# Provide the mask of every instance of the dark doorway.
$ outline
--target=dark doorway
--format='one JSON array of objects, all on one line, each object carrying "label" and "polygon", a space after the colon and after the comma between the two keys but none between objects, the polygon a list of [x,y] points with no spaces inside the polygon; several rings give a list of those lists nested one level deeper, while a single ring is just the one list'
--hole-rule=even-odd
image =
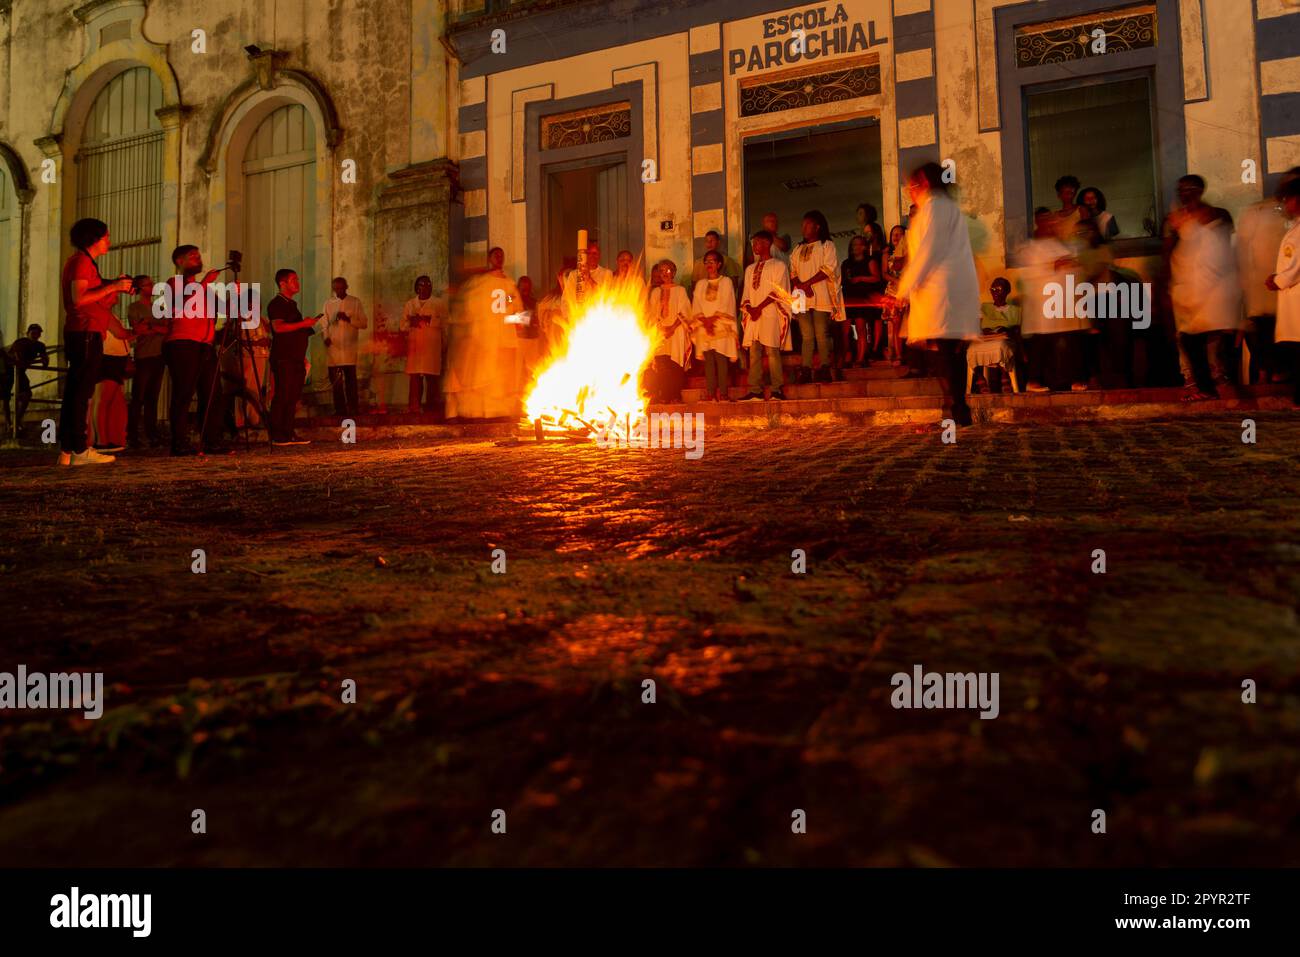
[{"label": "dark doorway", "polygon": [[[873,204],[883,218],[880,131],[878,120],[871,119],[769,134],[747,139],[744,146],[744,211],[747,236],[760,228],[764,213],[776,212],[781,233],[789,234],[793,244],[799,243],[802,213],[817,208],[826,215],[841,258],[846,258],[848,240],[858,229],[856,211],[859,203]],[[887,235],[890,224],[880,222]]]},{"label": "dark doorway", "polygon": [[586,228],[591,239],[601,246],[601,265],[612,269],[618,250],[630,247],[631,227],[628,214],[627,181],[627,163],[620,158],[605,157],[545,167],[546,195],[544,262],[549,270],[541,287],[549,288],[566,257],[575,257],[578,231]]}]

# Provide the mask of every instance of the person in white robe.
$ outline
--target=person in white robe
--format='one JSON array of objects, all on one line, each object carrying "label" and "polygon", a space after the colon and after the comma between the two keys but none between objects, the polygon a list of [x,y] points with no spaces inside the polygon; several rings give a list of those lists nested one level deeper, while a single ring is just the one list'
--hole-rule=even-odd
[{"label": "person in white robe", "polygon": [[504,252],[496,248],[489,253],[489,269],[467,280],[458,301],[458,313],[453,324],[444,384],[447,418],[514,418],[519,416],[522,385],[518,380],[517,335],[507,317],[520,311],[519,291],[504,270]]},{"label": "person in white robe", "polygon": [[[1274,359],[1274,341],[1278,293],[1268,288],[1267,279],[1276,269],[1278,252],[1287,229],[1287,222],[1280,201],[1273,195],[1242,210],[1237,222],[1237,239],[1238,271],[1242,287],[1246,321],[1245,340],[1250,353],[1251,381],[1281,381],[1282,373]],[[1292,178],[1300,176],[1300,166],[1282,175],[1279,187]]]},{"label": "person in white robe", "polygon": [[1180,370],[1184,380],[1184,401],[1190,401],[1212,397],[1201,390],[1197,380],[1194,355],[1203,341],[1213,389],[1222,398],[1236,397],[1227,372],[1227,351],[1242,324],[1242,297],[1236,257],[1232,243],[1232,220],[1228,211],[1203,203],[1204,180],[1196,175],[1182,176],[1177,186],[1180,205],[1167,216],[1164,233],[1170,297],[1176,327]]},{"label": "person in white robe", "polygon": [[357,415],[359,411],[357,375],[359,331],[367,328],[368,320],[363,304],[358,298],[349,294],[349,283],[345,277],[336,277],[332,282],[332,296],[322,305],[323,315],[320,325],[327,356],[328,374],[332,389],[335,411],[338,416]]},{"label": "person in white robe", "polygon": [[773,235],[766,230],[759,230],[750,241],[755,259],[747,268],[742,282],[740,312],[744,326],[743,346],[749,352],[748,391],[741,401],[763,399],[763,356],[767,358],[771,399],[784,400],[781,351],[791,349],[789,272],[784,263],[771,257]]},{"label": "person in white robe", "polygon": [[1077,282],[1081,277],[1081,268],[1075,249],[1061,240],[1057,231],[1058,222],[1050,211],[1042,208],[1036,211],[1034,237],[1017,249],[1017,262],[1021,265],[1020,288],[1022,319],[1021,331],[1029,354],[1029,372],[1026,392],[1038,393],[1051,391],[1052,387],[1070,388],[1081,381],[1082,335],[1090,328],[1091,319],[1076,315],[1072,296],[1067,302],[1066,293],[1072,275]]},{"label": "person in white robe", "polygon": [[626,288],[625,301],[644,303],[648,296],[648,290],[642,270],[638,262],[631,252],[626,249],[618,253],[616,260],[616,269],[612,276],[612,281],[621,288]]},{"label": "person in white robe", "polygon": [[730,277],[724,274],[725,263],[722,254],[716,250],[709,250],[704,257],[705,274],[695,285],[692,306],[692,326],[695,351],[704,360],[706,385],[705,400],[728,401],[729,363],[737,358],[737,332],[735,287]]},{"label": "person in white robe", "polygon": [[803,241],[795,248],[790,258],[791,291],[795,299],[794,318],[801,332],[801,363],[797,381],[804,384],[813,380],[813,356],[815,351],[820,359],[816,377],[818,381],[832,382],[832,370],[838,373],[838,357],[834,354],[831,331],[833,322],[843,322],[845,317],[841,297],[840,260],[825,217],[819,210],[812,210],[804,215],[802,222]]},{"label": "person in white robe", "polygon": [[660,283],[649,292],[646,319],[652,326],[656,340],[652,378],[652,392],[657,402],[680,402],[685,373],[692,351],[691,324],[691,303],[686,289],[676,283],[677,266],[671,260],[663,260],[658,264]]},{"label": "person in white robe", "polygon": [[590,242],[585,253],[585,265],[587,270],[583,273],[583,262],[566,274],[564,285],[564,299],[567,304],[580,305],[598,289],[604,289],[613,279],[614,274],[608,269],[600,265],[600,249],[598,243]]},{"label": "person in white robe", "polygon": [[442,371],[442,335],[445,313],[443,305],[433,297],[433,286],[429,276],[420,276],[415,283],[415,296],[404,304],[400,330],[407,333],[407,351],[405,369],[408,379],[408,410],[413,413],[434,410],[438,394],[438,379]]},{"label": "person in white robe", "polygon": [[1275,272],[1266,281],[1267,288],[1278,293],[1276,339],[1280,351],[1287,353],[1293,382],[1293,404],[1300,409],[1300,176],[1284,181],[1279,188],[1278,195],[1291,226],[1284,236],[1279,249]]},{"label": "person in white robe", "polygon": [[944,394],[944,410],[960,425],[970,424],[970,414],[965,398],[964,341],[979,336],[981,296],[966,220],[956,202],[949,197],[941,165],[930,161],[910,175],[906,191],[918,210],[907,231],[908,263],[898,285],[897,299],[909,301],[908,344],[928,341]]}]

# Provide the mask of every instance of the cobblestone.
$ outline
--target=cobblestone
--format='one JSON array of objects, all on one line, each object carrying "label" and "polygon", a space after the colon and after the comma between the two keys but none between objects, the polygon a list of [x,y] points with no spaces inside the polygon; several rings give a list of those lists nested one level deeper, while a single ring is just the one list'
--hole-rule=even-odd
[{"label": "cobblestone", "polygon": [[[1300,863],[1300,625],[1300,422],[1292,415],[1258,412],[1258,445],[1241,443],[1240,416],[1081,425],[983,425],[944,447],[937,430],[793,428],[709,433],[702,461],[668,450],[602,451],[587,445],[388,441],[182,462],[146,457],[102,469],[54,470],[49,459],[14,453],[0,462],[4,513],[0,552],[6,623],[0,670],[104,670],[109,699],[103,720],[0,712],[0,864],[696,864],[1231,865]],[[913,668],[1000,673],[1001,714],[892,709],[890,676]],[[192,807],[208,810],[209,835],[188,833]],[[489,833],[492,809],[508,811],[508,838]],[[808,811],[808,834],[790,833],[792,809]],[[1108,834],[1090,832],[1092,809],[1107,810]],[[1259,683],[1259,704],[1241,703],[1243,679]],[[192,549],[206,550],[208,574],[190,573]],[[344,678],[357,680],[358,704],[339,701]],[[807,551],[808,574],[791,574],[792,550]],[[641,704],[643,679],[656,680],[658,703]],[[492,549],[506,550],[507,573],[491,572]],[[1107,574],[1091,573],[1095,548],[1106,550]]]}]

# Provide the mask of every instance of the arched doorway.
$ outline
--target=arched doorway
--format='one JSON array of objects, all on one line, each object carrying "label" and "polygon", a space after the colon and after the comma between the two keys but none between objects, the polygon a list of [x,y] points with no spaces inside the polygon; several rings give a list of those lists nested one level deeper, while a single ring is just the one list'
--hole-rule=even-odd
[{"label": "arched doorway", "polygon": [[264,304],[275,295],[274,275],[281,267],[298,271],[303,291],[301,301],[307,315],[323,297],[317,272],[315,244],[317,203],[316,198],[316,128],[311,116],[301,104],[291,104],[279,107],[264,118],[250,138],[242,160],[243,186],[243,246],[246,280],[261,283]]},{"label": "arched doorway", "polygon": [[[76,159],[76,218],[94,217],[109,224],[113,248],[96,262],[103,276],[132,275],[143,273],[158,277],[169,274],[170,266],[162,242],[164,162],[164,130],[156,112],[163,106],[162,86],[158,76],[146,67],[132,67],[114,76],[97,95],[87,114]],[[119,315],[125,315],[127,301],[119,300]]]},{"label": "arched doorway", "polygon": [[0,347],[6,347],[21,335],[19,309],[19,300],[21,233],[21,212],[16,189],[9,172],[0,162],[0,341]]}]

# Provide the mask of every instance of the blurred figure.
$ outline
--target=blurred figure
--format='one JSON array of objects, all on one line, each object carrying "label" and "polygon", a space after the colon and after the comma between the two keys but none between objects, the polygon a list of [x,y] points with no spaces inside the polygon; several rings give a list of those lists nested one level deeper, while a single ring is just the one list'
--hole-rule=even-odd
[{"label": "blurred figure", "polygon": [[453,311],[446,371],[443,380],[447,419],[518,418],[521,389],[517,380],[517,335],[505,318],[518,310],[519,290],[504,272],[504,252],[495,248],[489,258],[489,269],[469,278],[463,286]]},{"label": "blurred figure", "polygon": [[1090,327],[1090,319],[1072,316],[1073,308],[1056,310],[1048,306],[1054,295],[1061,301],[1067,284],[1067,275],[1079,268],[1074,251],[1059,238],[1057,218],[1044,206],[1035,211],[1033,237],[1018,250],[1017,259],[1023,266],[1021,277],[1022,330],[1029,355],[1027,392],[1038,393],[1068,389],[1082,381],[1082,343],[1078,335]]},{"label": "blurred figure", "polygon": [[1235,389],[1228,376],[1228,347],[1241,324],[1242,294],[1232,242],[1232,220],[1227,210],[1203,203],[1205,181],[1192,173],[1179,179],[1177,189],[1180,204],[1166,217],[1164,256],[1176,326],[1180,369],[1184,383],[1184,401],[1195,401],[1212,397],[1200,389],[1195,370],[1195,352],[1203,346],[1211,379],[1211,390],[1223,398],[1235,398]]},{"label": "blurred figure", "polygon": [[908,231],[909,259],[898,286],[897,299],[910,301],[908,342],[927,342],[932,361],[932,373],[938,377],[944,392],[944,412],[959,425],[970,425],[970,412],[966,402],[966,372],[964,354],[965,340],[979,335],[980,299],[978,281],[966,221],[955,201],[949,197],[941,166],[931,161],[913,171],[908,182],[908,195],[918,208],[915,224]]},{"label": "blurred figure", "polygon": [[638,262],[630,251],[624,250],[619,252],[616,261],[616,269],[613,275],[614,282],[630,287],[629,296],[639,303],[644,303],[648,295],[648,289]]},{"label": "blurred figure", "polygon": [[1273,350],[1278,294],[1267,286],[1267,278],[1276,271],[1278,253],[1288,226],[1280,197],[1280,188],[1292,179],[1300,177],[1300,167],[1295,167],[1283,174],[1279,183],[1279,193],[1245,208],[1239,219],[1237,233],[1238,270],[1244,297],[1246,324],[1244,337],[1250,353],[1250,370],[1248,382],[1269,382],[1282,379],[1282,370],[1274,360]]}]

